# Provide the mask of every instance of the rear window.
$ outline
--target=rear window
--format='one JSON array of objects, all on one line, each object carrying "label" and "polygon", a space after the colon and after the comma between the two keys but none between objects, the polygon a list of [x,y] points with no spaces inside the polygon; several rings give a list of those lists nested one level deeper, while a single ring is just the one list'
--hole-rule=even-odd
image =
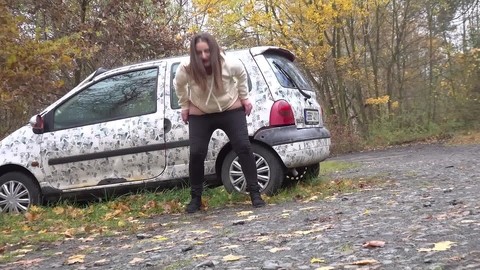
[{"label": "rear window", "polygon": [[276,54],[266,54],[264,55],[270,64],[275,74],[278,81],[283,87],[290,88],[306,90],[313,90],[309,82],[303,74],[300,68],[295,63],[280,55]]}]

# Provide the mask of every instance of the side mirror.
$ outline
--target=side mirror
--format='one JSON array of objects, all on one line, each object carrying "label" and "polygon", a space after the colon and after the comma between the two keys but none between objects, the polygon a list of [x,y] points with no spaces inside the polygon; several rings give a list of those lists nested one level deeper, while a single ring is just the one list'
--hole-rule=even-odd
[{"label": "side mirror", "polygon": [[29,122],[32,127],[33,132],[36,134],[40,134],[44,132],[44,120],[42,116],[40,115],[36,115],[32,117]]}]

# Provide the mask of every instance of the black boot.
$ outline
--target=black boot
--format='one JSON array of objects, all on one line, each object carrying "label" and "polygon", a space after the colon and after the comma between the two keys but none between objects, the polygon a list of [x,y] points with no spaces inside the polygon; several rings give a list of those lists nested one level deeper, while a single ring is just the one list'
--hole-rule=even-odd
[{"label": "black boot", "polygon": [[256,208],[264,207],[266,204],[264,200],[263,200],[259,191],[252,191],[254,192],[250,192],[250,197],[252,202],[252,206]]},{"label": "black boot", "polygon": [[201,206],[201,196],[192,196],[191,200],[187,206],[186,208],[186,212],[189,213],[194,213],[200,210]]},{"label": "black boot", "polygon": [[201,197],[203,189],[203,185],[199,185],[197,186],[191,186],[191,200],[187,206],[186,208],[186,212],[189,213],[194,213],[200,210],[202,204]]}]

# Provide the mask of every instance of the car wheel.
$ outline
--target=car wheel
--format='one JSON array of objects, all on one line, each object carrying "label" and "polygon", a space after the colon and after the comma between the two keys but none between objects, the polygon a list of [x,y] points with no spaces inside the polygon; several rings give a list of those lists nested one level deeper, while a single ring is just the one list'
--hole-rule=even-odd
[{"label": "car wheel", "polygon": [[0,177],[0,212],[17,212],[17,213],[26,211],[31,205],[35,205],[40,203],[40,190],[32,178],[23,173],[17,172],[10,172],[5,174]]},{"label": "car wheel", "polygon": [[319,163],[311,165],[294,168],[297,170],[297,174],[295,175],[294,176],[290,170],[286,175],[286,179],[292,181],[300,181],[305,179],[309,177],[316,177],[319,175],[320,169],[320,165]]},{"label": "car wheel", "polygon": [[[258,183],[260,187],[260,192],[264,193],[270,196],[275,194],[281,186],[284,176],[281,164],[278,158],[269,150],[257,144],[252,144],[252,148],[256,164],[258,179]],[[247,184],[240,165],[238,157],[232,149],[226,156],[222,164],[221,177],[224,186],[228,193],[234,192],[247,193],[246,189]]]}]

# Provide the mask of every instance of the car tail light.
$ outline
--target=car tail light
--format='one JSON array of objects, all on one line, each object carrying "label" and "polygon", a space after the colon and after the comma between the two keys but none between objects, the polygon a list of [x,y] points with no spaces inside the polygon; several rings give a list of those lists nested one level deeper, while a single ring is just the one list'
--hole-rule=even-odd
[{"label": "car tail light", "polygon": [[293,125],[295,124],[295,120],[294,115],[292,108],[288,102],[284,100],[280,100],[275,102],[272,106],[270,113],[270,126],[278,126]]}]

